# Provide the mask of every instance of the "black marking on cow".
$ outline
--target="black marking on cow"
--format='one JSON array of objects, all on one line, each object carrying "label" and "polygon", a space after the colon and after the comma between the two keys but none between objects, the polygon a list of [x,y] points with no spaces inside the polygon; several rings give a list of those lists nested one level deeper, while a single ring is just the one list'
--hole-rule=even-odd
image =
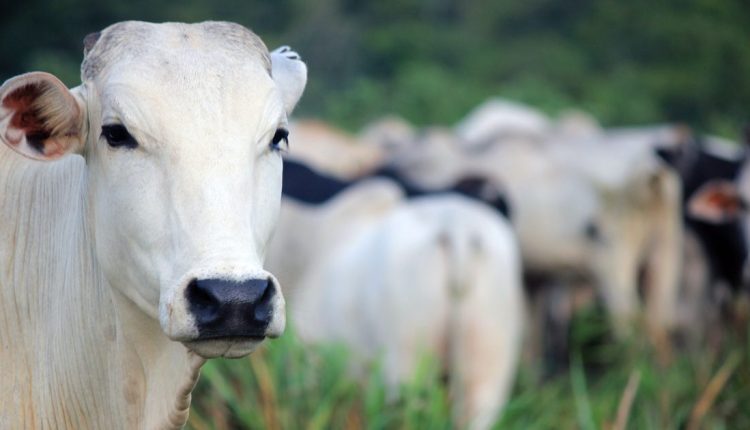
[{"label": "black marking on cow", "polygon": [[320,204],[324,203],[349,187],[353,184],[316,171],[305,165],[288,159],[284,159],[282,190],[283,195],[308,204]]},{"label": "black marking on cow", "polygon": [[744,228],[739,220],[728,221],[720,224],[703,222],[690,216],[685,207],[696,191],[709,181],[722,179],[735,182],[748,156],[746,155],[733,160],[718,156],[707,150],[704,140],[696,136],[692,141],[680,146],[680,150],[670,150],[665,156],[659,155],[676,169],[680,176],[683,192],[683,211],[685,226],[694,232],[707,258],[712,280],[727,283],[736,291],[742,284],[744,262],[750,255],[743,231]]},{"label": "black marking on cow", "polygon": [[479,200],[491,206],[509,220],[512,220],[512,215],[511,206],[502,190],[493,185],[488,179],[477,176],[471,176],[460,179],[451,189],[451,190],[467,197]]},{"label": "black marking on cow", "polygon": [[390,167],[386,166],[372,173],[371,176],[388,178],[397,183],[409,198],[440,194],[451,193],[459,194],[469,198],[483,202],[491,206],[508,219],[511,220],[511,207],[504,194],[485,178],[478,176],[469,176],[461,178],[450,187],[439,189],[426,189],[415,185],[406,179],[397,171]]},{"label": "black marking on cow", "polygon": [[385,178],[394,181],[402,190],[408,198],[453,193],[459,194],[486,203],[510,220],[511,208],[504,194],[485,179],[480,177],[469,177],[463,178],[448,188],[436,189],[427,189],[419,187],[407,180],[397,171],[389,167],[384,167],[370,174],[351,181],[347,181],[316,171],[300,162],[288,159],[284,159],[282,192],[284,196],[309,204],[322,204],[334,197],[346,189],[364,180],[375,178]]}]

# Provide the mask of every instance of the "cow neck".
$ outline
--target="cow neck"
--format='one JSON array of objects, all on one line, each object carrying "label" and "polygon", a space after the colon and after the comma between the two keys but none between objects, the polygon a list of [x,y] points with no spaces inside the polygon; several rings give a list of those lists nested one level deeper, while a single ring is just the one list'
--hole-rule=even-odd
[{"label": "cow neck", "polygon": [[123,334],[121,345],[124,352],[122,356],[123,382],[126,398],[136,395],[137,399],[134,403],[140,406],[142,421],[140,427],[164,429],[181,428],[187,421],[191,399],[191,393],[198,379],[201,367],[206,360],[191,352],[180,343],[169,340],[163,333],[158,322],[144,313],[136,304],[122,294],[113,289],[114,300]]},{"label": "cow neck", "polygon": [[96,263],[92,223],[86,203],[85,163],[81,157],[71,156],[53,163],[25,160],[0,144],[0,313],[0,428],[178,428],[186,421],[191,391],[204,360],[192,355],[182,344],[169,341],[152,318],[143,315],[137,307],[110,288]]}]

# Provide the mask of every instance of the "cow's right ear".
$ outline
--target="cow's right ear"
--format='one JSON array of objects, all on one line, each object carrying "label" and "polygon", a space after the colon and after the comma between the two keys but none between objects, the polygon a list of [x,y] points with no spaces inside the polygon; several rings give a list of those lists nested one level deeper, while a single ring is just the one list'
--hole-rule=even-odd
[{"label": "cow's right ear", "polygon": [[737,185],[731,181],[723,180],[714,180],[707,183],[697,190],[689,199],[687,210],[690,216],[698,220],[714,224],[724,223],[738,219],[747,208],[740,195]]},{"label": "cow's right ear", "polygon": [[0,140],[18,153],[33,159],[44,160],[53,160],[71,152],[80,152],[85,144],[82,129],[84,114],[84,106],[62,82],[51,74],[42,72],[33,72],[11,78],[0,87]]}]

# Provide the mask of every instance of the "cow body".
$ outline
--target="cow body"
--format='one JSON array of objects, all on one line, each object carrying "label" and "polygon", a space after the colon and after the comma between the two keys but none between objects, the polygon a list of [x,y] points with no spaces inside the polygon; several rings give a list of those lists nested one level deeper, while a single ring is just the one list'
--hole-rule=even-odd
[{"label": "cow body", "polygon": [[[746,326],[747,312],[742,302],[747,300],[748,282],[748,251],[747,220],[742,215],[746,208],[747,188],[743,189],[743,182],[747,177],[747,146],[714,137],[698,137],[678,146],[660,148],[660,154],[678,170],[684,187],[683,210],[687,237],[692,238],[693,247],[686,249],[684,280],[686,292],[682,307],[685,315],[682,325],[691,328],[687,340],[701,348],[706,339],[716,340],[725,330],[723,321],[734,321],[738,327]],[[694,318],[695,314],[701,314],[703,318]]]},{"label": "cow body", "polygon": [[312,120],[298,120],[290,125],[290,131],[294,141],[294,146],[286,158],[308,164],[340,178],[352,178],[364,175],[382,164],[384,153],[379,147],[360,144],[356,137],[336,128],[321,122]]},{"label": "cow body", "polygon": [[460,194],[483,202],[494,208],[506,218],[510,217],[511,209],[506,200],[504,193],[482,178],[464,177],[447,187],[439,188],[424,188],[413,184],[396,170],[388,167],[383,167],[365,176],[349,180],[338,178],[318,171],[302,163],[289,159],[284,160],[284,176],[283,195],[308,203],[319,204],[325,202],[358,183],[376,179],[388,179],[396,183],[407,198],[453,193]]},{"label": "cow body", "polygon": [[339,342],[349,346],[358,368],[381,358],[388,388],[395,394],[401,384],[411,380],[424,353],[437,356],[444,365],[451,381],[457,422],[475,428],[490,428],[510,392],[520,349],[524,309],[518,252],[509,225],[489,208],[456,195],[428,196],[405,201],[392,183],[376,180],[351,187],[321,207],[312,207],[284,199],[278,233],[272,242],[269,265],[286,285],[290,296],[291,316],[301,338],[308,343]]},{"label": "cow body", "polygon": [[664,148],[663,153],[668,162],[672,163],[680,174],[683,188],[683,206],[686,226],[696,237],[702,247],[708,266],[710,283],[722,283],[735,291],[742,287],[743,267],[748,255],[747,244],[744,237],[742,222],[738,219],[731,219],[721,223],[707,222],[690,214],[687,210],[687,204],[699,189],[713,180],[736,181],[747,157],[747,153],[744,147],[725,140],[713,137],[706,137],[701,139],[693,139],[680,147]]},{"label": "cow body", "polygon": [[[304,87],[305,67],[290,50],[270,54],[257,36],[237,24],[209,22],[191,25],[130,22],[117,24],[87,38],[81,86],[69,91],[53,76],[37,72],[13,78],[0,87],[0,237],[0,373],[6,382],[0,389],[0,428],[180,428],[187,419],[191,392],[206,357],[247,355],[266,337],[279,335],[284,325],[284,304],[277,281],[262,268],[265,245],[274,227],[280,197],[281,161],[271,137],[284,123]],[[223,299],[228,291],[236,297],[234,306]]]},{"label": "cow body", "polygon": [[656,133],[643,133],[636,139],[629,135],[597,133],[570,133],[562,140],[530,134],[502,134],[492,143],[489,135],[470,152],[461,149],[461,144],[447,132],[435,129],[422,134],[411,146],[405,145],[394,157],[393,166],[413,182],[423,186],[448,183],[456,177],[469,174],[489,179],[506,190],[526,270],[536,274],[554,274],[577,278],[582,274],[591,278],[598,287],[612,316],[617,331],[624,334],[630,331],[630,322],[639,314],[638,281],[640,268],[646,265],[650,268],[652,287],[647,289],[651,302],[648,313],[654,328],[663,331],[673,326],[681,237],[679,210],[680,189],[677,176],[656,157],[650,139],[663,136],[673,138],[673,130],[667,128]]}]

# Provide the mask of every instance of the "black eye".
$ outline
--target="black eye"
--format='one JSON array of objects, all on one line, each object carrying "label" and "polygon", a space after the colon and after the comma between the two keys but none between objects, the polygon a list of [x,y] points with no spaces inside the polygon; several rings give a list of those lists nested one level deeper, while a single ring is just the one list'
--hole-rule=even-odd
[{"label": "black eye", "polygon": [[282,151],[288,148],[289,143],[288,139],[289,131],[283,128],[280,128],[276,130],[270,145],[271,150],[276,151]]},{"label": "black eye", "polygon": [[136,148],[138,145],[137,141],[133,138],[125,127],[119,124],[114,124],[110,125],[104,125],[102,128],[102,135],[110,146],[114,148],[121,147],[132,149]]}]

